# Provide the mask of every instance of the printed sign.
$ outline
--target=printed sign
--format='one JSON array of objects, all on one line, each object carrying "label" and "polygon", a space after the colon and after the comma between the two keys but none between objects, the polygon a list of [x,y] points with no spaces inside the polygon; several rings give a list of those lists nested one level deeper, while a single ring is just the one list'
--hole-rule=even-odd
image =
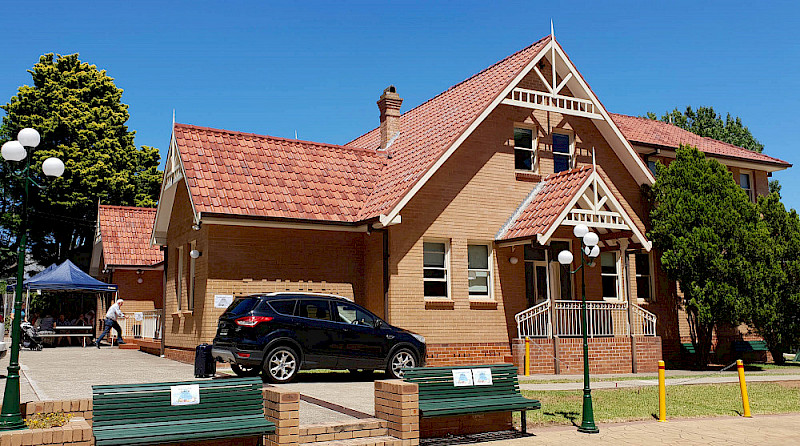
[{"label": "printed sign", "polygon": [[215,308],[228,308],[233,301],[233,295],[214,295],[214,304]]},{"label": "printed sign", "polygon": [[479,369],[472,369],[473,381],[474,385],[479,386],[488,385],[492,385],[492,374],[491,369],[487,368],[483,368]]},{"label": "printed sign", "polygon": [[452,370],[453,380],[453,384],[455,387],[466,386],[473,386],[473,375],[470,369],[458,369]]},{"label": "printed sign", "polygon": [[171,393],[171,405],[175,406],[186,405],[195,405],[200,403],[199,386],[200,385],[195,384],[191,385],[178,385],[170,387]]},{"label": "printed sign", "polygon": [[137,321],[142,321],[143,319],[143,312],[135,312],[134,315],[134,320]]}]

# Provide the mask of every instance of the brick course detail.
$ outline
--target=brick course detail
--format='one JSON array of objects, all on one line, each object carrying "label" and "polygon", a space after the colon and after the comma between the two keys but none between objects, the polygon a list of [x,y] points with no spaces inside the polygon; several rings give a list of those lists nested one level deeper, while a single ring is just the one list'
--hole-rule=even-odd
[{"label": "brick course detail", "polygon": [[427,344],[427,355],[426,366],[453,366],[483,364],[498,364],[506,362],[506,357],[511,354],[511,349],[508,342],[498,342],[494,343],[454,343],[432,344]]},{"label": "brick course detail", "polygon": [[[588,339],[590,372],[606,374],[617,373],[632,373],[632,368],[630,339],[626,337],[609,337]],[[557,340],[558,346],[558,358],[562,374],[578,374],[583,373],[583,344],[581,338],[561,338]],[[553,339],[531,338],[530,343],[530,374],[555,374],[555,366]],[[657,372],[657,363],[662,357],[660,336],[653,337],[636,337],[636,347],[638,372]],[[525,344],[523,339],[513,339],[513,346],[514,364],[519,367],[520,373],[524,373],[524,364]]]}]

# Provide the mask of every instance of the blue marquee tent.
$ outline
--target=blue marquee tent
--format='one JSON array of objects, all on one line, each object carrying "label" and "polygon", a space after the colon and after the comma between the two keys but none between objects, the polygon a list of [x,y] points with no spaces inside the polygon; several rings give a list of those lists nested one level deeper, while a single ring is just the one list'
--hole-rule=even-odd
[{"label": "blue marquee tent", "polygon": [[[54,264],[29,279],[24,281],[22,289],[50,290],[57,291],[112,292],[117,291],[117,285],[102,282],[88,275],[70,261],[68,260],[59,265]],[[8,289],[15,289],[12,285]]]}]

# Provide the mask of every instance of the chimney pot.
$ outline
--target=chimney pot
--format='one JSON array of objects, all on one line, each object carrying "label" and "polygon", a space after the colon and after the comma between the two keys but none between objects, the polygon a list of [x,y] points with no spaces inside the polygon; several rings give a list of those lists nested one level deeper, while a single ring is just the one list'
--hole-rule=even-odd
[{"label": "chimney pot", "polygon": [[403,99],[397,94],[395,86],[391,85],[383,91],[377,104],[380,111],[380,149],[385,150],[392,139],[395,138],[400,131],[400,109]]}]

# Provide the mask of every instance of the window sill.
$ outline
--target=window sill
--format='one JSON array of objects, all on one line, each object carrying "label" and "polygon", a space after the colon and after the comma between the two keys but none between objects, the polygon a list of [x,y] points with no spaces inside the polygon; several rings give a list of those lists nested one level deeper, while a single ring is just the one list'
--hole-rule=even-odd
[{"label": "window sill", "polygon": [[193,310],[182,310],[181,313],[184,317],[193,315]]},{"label": "window sill", "polygon": [[493,299],[489,298],[474,297],[470,297],[469,300],[471,309],[496,309],[499,303]]},{"label": "window sill", "polygon": [[454,301],[449,298],[424,297],[425,309],[454,309]]},{"label": "window sill", "polygon": [[179,311],[175,312],[173,312],[169,314],[173,317],[181,317],[181,314],[183,314]]},{"label": "window sill", "polygon": [[515,170],[515,176],[516,180],[520,181],[535,182],[540,182],[542,178],[542,175],[531,171],[525,171]]}]

